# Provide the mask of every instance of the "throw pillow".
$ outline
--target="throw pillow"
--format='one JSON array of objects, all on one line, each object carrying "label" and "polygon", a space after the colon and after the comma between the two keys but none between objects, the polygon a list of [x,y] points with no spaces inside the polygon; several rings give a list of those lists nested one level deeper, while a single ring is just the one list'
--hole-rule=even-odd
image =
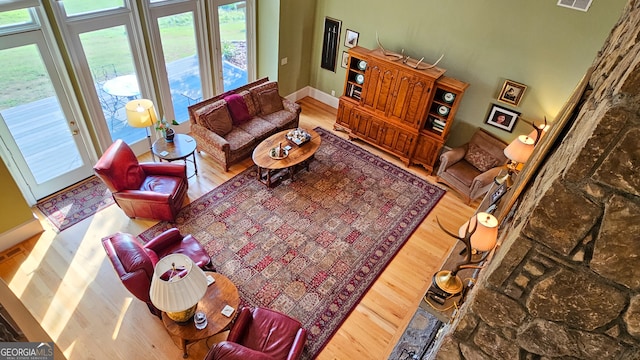
[{"label": "throw pillow", "polygon": [[223,98],[227,103],[230,114],[234,125],[238,125],[243,123],[249,121],[252,117],[249,112],[248,108],[242,96],[237,94],[232,94]]},{"label": "throw pillow", "polygon": [[483,172],[487,171],[496,166],[500,164],[499,160],[494,157],[488,152],[483,149],[476,144],[470,143],[467,153],[465,155],[464,159],[480,171]]},{"label": "throw pillow", "polygon": [[266,91],[260,92],[258,95],[258,101],[263,115],[267,115],[284,109],[280,96],[277,89],[271,89]]},{"label": "throw pillow", "polygon": [[226,101],[220,100],[206,107],[209,111],[200,115],[199,123],[209,130],[221,136],[224,136],[233,130],[233,125],[231,117],[229,113]]},{"label": "throw pillow", "polygon": [[250,116],[255,116],[259,113],[258,112],[257,106],[254,100],[253,96],[251,92],[247,90],[246,90],[239,93],[243,98],[246,105],[248,109]]}]

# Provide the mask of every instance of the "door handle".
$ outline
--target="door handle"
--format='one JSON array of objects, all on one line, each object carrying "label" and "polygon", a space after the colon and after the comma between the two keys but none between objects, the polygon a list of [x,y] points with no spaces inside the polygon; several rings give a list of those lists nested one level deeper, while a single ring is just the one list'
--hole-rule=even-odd
[{"label": "door handle", "polygon": [[72,133],[72,135],[78,135],[79,133],[79,131],[77,130],[73,130]]}]

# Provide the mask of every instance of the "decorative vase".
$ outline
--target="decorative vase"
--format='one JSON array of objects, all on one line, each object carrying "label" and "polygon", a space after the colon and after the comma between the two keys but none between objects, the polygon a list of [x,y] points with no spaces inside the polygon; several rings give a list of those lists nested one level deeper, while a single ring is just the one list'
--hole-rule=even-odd
[{"label": "decorative vase", "polygon": [[170,143],[173,142],[173,141],[175,134],[174,130],[170,128],[165,131],[165,138],[166,142]]}]

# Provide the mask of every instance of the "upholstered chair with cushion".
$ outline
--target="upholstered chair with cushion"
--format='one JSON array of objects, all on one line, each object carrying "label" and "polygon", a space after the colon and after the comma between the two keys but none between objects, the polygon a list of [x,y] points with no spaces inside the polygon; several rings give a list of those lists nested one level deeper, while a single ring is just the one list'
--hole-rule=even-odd
[{"label": "upholstered chair with cushion", "polygon": [[445,183],[462,195],[467,204],[484,195],[491,186],[493,179],[499,174],[501,167],[508,161],[503,152],[507,144],[479,127],[468,143],[443,153],[440,157],[440,164],[437,173],[437,181]]},{"label": "upholstered chair with cushion", "polygon": [[139,163],[134,153],[125,142],[119,139],[108,148],[94,167],[94,172],[106,185],[112,193],[113,199],[129,218],[143,218],[174,221],[178,212],[182,207],[188,188],[185,164],[169,163]]},{"label": "upholstered chair with cushion", "polygon": [[169,254],[180,253],[188,256],[200,267],[206,270],[213,270],[210,257],[200,243],[191,235],[183,236],[176,227],[162,233],[147,243],[143,245],[131,234],[118,232],[102,239],[102,243],[109,259],[125,287],[137,298],[146,303],[151,313],[160,317],[161,313],[151,302],[149,293],[151,281],[155,266],[158,260]]},{"label": "upholstered chair with cushion", "polygon": [[263,308],[250,309],[245,306],[240,312],[230,332],[226,341],[222,341],[211,348],[205,358],[207,360],[220,360],[224,359],[239,360],[251,359],[256,360],[294,360],[300,358],[306,341],[307,331],[302,327],[300,322],[288,316],[276,311]]}]

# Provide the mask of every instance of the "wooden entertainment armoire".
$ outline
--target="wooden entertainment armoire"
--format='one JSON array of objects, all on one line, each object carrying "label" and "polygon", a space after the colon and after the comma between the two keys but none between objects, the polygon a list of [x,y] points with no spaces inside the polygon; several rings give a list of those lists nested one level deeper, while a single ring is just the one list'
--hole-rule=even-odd
[{"label": "wooden entertainment armoire", "polygon": [[[419,164],[431,172],[447,137],[463,95],[469,84],[444,76],[445,70],[437,67],[419,70],[402,63],[402,59],[385,55],[381,49],[371,50],[357,46],[348,50],[349,55],[343,96],[340,96],[335,129],[347,131],[350,139],[360,139],[399,157],[406,165]],[[420,64],[422,68],[428,64]]]}]

